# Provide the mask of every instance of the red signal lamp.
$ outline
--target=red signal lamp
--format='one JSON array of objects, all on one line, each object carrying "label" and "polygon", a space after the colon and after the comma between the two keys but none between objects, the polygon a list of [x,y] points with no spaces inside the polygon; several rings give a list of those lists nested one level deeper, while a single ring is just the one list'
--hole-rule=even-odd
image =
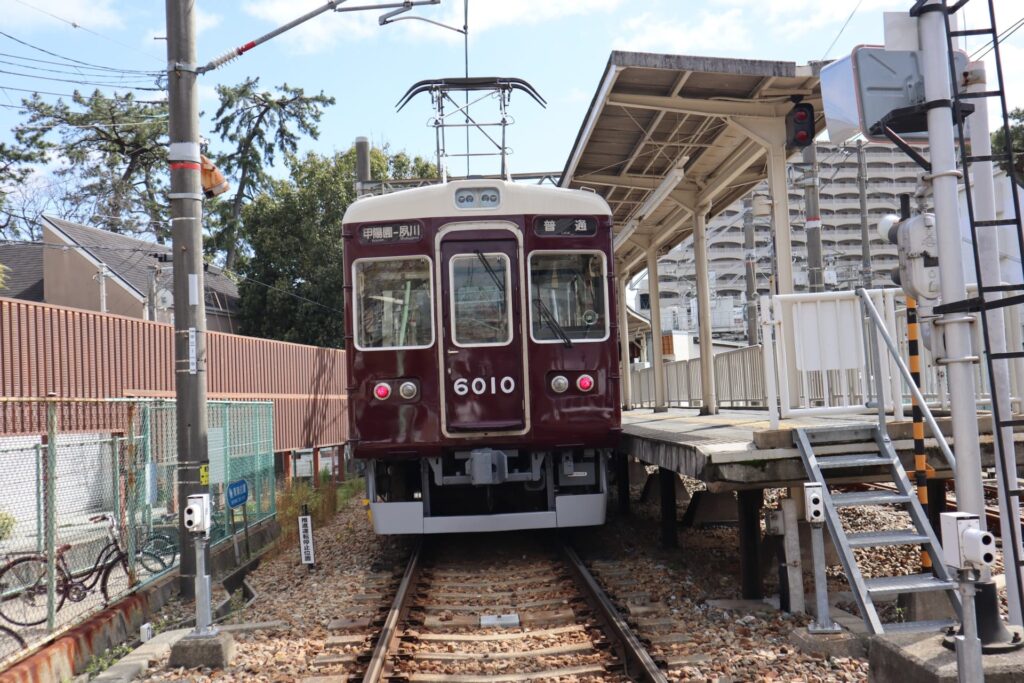
[{"label": "red signal lamp", "polygon": [[593,377],[587,374],[582,374],[577,380],[577,388],[583,392],[589,392],[594,388],[595,384]]},{"label": "red signal lamp", "polygon": [[373,392],[375,397],[380,400],[387,400],[390,396],[392,391],[390,386],[386,383],[381,382],[374,387]]}]

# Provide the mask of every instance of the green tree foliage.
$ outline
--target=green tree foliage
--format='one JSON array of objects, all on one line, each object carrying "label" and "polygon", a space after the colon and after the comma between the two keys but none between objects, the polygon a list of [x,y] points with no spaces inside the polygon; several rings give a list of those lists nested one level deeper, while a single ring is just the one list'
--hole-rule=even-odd
[{"label": "green tree foliage", "polygon": [[22,102],[28,118],[14,130],[21,151],[37,158],[44,154],[61,162],[54,174],[61,199],[75,207],[69,218],[120,233],[153,233],[159,240],[168,236],[166,143],[167,123],[167,105],[163,102],[139,102],[131,93],[108,96],[97,90],[90,95],[75,92],[68,103],[61,99],[54,103],[45,102],[38,94]]},{"label": "green tree foliage", "polygon": [[[22,227],[17,219],[18,213],[11,213],[11,204],[7,198],[26,181],[32,170],[31,163],[44,160],[44,153],[40,150],[27,149],[0,141],[0,236],[11,238],[18,237],[21,233]],[[2,278],[2,267],[0,267],[0,278]]]},{"label": "green tree foliage", "polygon": [[217,86],[220,104],[215,116],[215,133],[230,146],[230,151],[217,156],[217,163],[222,172],[234,180],[233,197],[229,202],[218,202],[217,210],[220,226],[213,243],[225,251],[225,268],[235,268],[238,249],[243,202],[268,186],[269,177],[265,170],[273,163],[276,153],[295,154],[300,133],[316,139],[320,133],[317,127],[325,107],[334,104],[335,98],[322,94],[307,97],[302,89],[290,87],[286,84],[276,87],[277,94],[259,90],[259,78],[249,78],[235,86]]},{"label": "green tree foliage", "polygon": [[[288,156],[289,179],[267,181],[267,190],[242,208],[242,234],[252,250],[251,257],[240,266],[241,332],[247,335],[322,346],[342,347],[344,334],[343,303],[342,221],[345,211],[354,198],[356,160],[354,148],[328,157],[311,153],[300,157]],[[437,177],[436,167],[420,157],[410,158],[403,153],[391,154],[386,148],[371,150],[371,177],[376,180]]]},{"label": "green tree foliage", "polygon": [[[1010,130],[1010,138],[1014,155],[1015,168],[1013,174],[1018,184],[1024,184],[1024,109],[1016,108],[1010,114],[1011,123]],[[993,154],[1000,154],[1005,152],[1005,137],[1003,129],[998,129],[992,136]],[[1004,172],[1010,173],[1008,161],[1002,161],[1000,166]]]}]

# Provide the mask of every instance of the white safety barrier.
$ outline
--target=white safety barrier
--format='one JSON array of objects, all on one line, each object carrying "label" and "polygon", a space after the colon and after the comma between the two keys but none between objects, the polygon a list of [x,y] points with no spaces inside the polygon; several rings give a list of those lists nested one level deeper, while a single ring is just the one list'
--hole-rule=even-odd
[{"label": "white safety barrier", "polygon": [[[755,345],[716,354],[714,359],[716,396],[720,407],[763,407],[768,404],[761,346]],[[680,407],[700,407],[702,403],[702,388],[700,376],[700,358],[693,358],[688,360],[665,362],[666,405]],[[653,370],[650,366],[631,369],[631,394],[633,407],[654,407],[654,383]]]},{"label": "white safety barrier", "polygon": [[[762,334],[771,421],[775,426],[780,419],[805,415],[821,415],[864,412],[875,409],[878,400],[899,419],[903,414],[902,391],[897,373],[888,356],[881,358],[882,367],[877,370],[889,381],[882,383],[884,396],[873,396],[872,369],[865,342],[867,331],[860,303],[854,291],[834,291],[808,294],[791,294],[761,297]],[[883,315],[888,333],[895,337],[896,326],[895,301],[897,289],[868,290],[872,300]]]}]

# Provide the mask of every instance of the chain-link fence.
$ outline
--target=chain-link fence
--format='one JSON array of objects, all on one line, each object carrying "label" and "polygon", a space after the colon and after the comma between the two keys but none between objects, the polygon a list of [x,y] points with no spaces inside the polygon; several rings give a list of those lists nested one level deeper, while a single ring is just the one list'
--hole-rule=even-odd
[{"label": "chain-link fence", "polygon": [[[178,497],[175,405],[171,401],[124,399],[95,400],[27,399],[0,401],[0,571],[0,661],[23,647],[9,630],[30,645],[68,627],[177,565],[179,544],[177,520],[182,501]],[[276,514],[273,450],[273,407],[269,402],[210,401],[208,405],[209,439],[209,485],[215,521],[210,544],[225,540],[246,521],[250,525]],[[232,516],[227,505],[227,485],[245,479],[249,492],[248,501]]]}]

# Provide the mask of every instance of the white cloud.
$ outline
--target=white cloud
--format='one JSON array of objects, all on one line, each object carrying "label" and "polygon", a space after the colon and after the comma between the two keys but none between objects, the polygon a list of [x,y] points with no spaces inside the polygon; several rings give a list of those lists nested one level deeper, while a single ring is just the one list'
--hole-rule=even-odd
[{"label": "white cloud", "polygon": [[209,13],[205,12],[197,6],[196,9],[196,25],[197,33],[202,33],[203,31],[217,27],[221,23],[222,19],[221,15]]},{"label": "white cloud", "polygon": [[[119,28],[123,26],[121,15],[113,8],[114,0],[33,0],[32,7],[12,2],[5,3],[3,14],[3,24],[9,28],[52,28],[62,24],[56,17],[69,22],[75,22],[86,28],[92,29],[111,28]],[[62,25],[68,27],[67,22]]]},{"label": "white cloud", "polygon": [[753,48],[747,29],[742,20],[742,9],[735,8],[723,13],[701,12],[695,20],[668,21],[658,20],[651,14],[643,14],[627,21],[624,26],[625,33],[613,40],[613,48],[632,51],[661,52],[676,54],[692,54],[696,51],[711,50],[718,52],[745,52]]},{"label": "white cloud", "polygon": [[[280,39],[299,52],[309,54],[327,50],[338,40],[348,41],[367,37],[379,30],[376,13],[366,11],[337,13],[328,11],[282,35]],[[244,4],[243,8],[246,13],[276,27],[294,20],[303,14],[324,5],[323,0],[253,0]]]}]

